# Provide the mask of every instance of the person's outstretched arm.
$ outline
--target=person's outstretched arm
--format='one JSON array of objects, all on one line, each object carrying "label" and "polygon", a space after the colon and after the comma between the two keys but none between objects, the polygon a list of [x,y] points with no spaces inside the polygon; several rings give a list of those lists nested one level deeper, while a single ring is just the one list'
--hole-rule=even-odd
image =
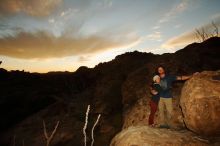
[{"label": "person's outstretched arm", "polygon": [[193,75],[196,75],[200,72],[197,72],[192,75],[188,76],[178,76],[177,75],[176,80],[184,80],[182,81],[190,79]]}]

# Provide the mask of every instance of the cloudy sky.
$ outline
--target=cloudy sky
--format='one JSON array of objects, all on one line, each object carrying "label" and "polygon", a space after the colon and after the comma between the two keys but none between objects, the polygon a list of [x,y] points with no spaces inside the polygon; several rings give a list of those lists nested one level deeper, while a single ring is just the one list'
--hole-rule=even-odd
[{"label": "cloudy sky", "polygon": [[84,66],[93,67],[100,62],[112,60],[117,55],[136,50],[143,52],[151,52],[157,54],[161,54],[167,52],[174,52],[188,44],[197,41],[195,35],[195,29],[203,27],[211,31],[213,30],[211,23],[212,21],[218,26],[220,26],[220,0],[127,0],[0,0],[0,60],[4,62],[0,66],[8,70],[23,70],[33,72],[64,71],[74,71],[80,66]]}]

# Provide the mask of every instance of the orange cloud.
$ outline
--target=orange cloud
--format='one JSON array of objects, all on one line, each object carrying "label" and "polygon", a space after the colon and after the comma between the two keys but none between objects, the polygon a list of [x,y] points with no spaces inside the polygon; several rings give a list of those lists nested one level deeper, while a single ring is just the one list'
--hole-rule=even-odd
[{"label": "orange cloud", "polygon": [[0,16],[13,14],[21,12],[23,12],[29,15],[34,16],[46,16],[50,14],[62,1],[63,0],[1,0],[0,3]]},{"label": "orange cloud", "polygon": [[[196,34],[196,30],[197,28],[199,30],[204,29],[208,36],[211,37],[211,35],[216,35],[215,32],[215,28],[212,23],[211,23],[204,25],[201,27],[196,28],[196,29],[182,34],[178,36],[172,38],[168,40],[160,46],[162,47],[160,48],[171,49],[178,49],[182,48],[187,45],[194,42],[198,42],[201,41],[197,38]],[[217,26],[219,30],[220,28],[220,20],[219,18],[214,21],[214,22],[216,26]],[[219,33],[218,35],[220,35]]]},{"label": "orange cloud", "polygon": [[39,58],[39,59],[52,58],[71,56],[82,55],[94,53],[120,47],[126,46],[133,43],[138,41],[139,39],[136,35],[128,35],[124,34],[122,39],[115,39],[108,34],[104,35],[109,37],[94,36],[84,37],[86,38],[78,37],[71,37],[67,34],[64,34],[59,37],[53,35],[44,31],[39,31],[34,33],[26,32],[19,32],[17,35],[0,38],[0,55],[8,56],[18,58],[28,59]]},{"label": "orange cloud", "polygon": [[192,43],[196,41],[196,38],[194,32],[189,32],[187,33],[182,34],[179,36],[177,36],[170,39],[163,44],[162,43],[161,48],[170,49],[181,48],[186,45]]}]

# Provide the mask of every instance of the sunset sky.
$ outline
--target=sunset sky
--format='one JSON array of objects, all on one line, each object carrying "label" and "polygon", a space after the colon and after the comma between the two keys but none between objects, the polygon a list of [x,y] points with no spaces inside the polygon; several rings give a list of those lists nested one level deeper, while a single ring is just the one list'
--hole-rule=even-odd
[{"label": "sunset sky", "polygon": [[174,52],[182,48],[188,44],[196,41],[195,33],[195,29],[203,27],[211,31],[213,30],[211,24],[212,20],[216,25],[220,27],[220,0],[0,0],[0,61],[3,62],[0,67],[9,70],[23,70],[33,72],[64,71],[74,71],[80,66],[94,67],[98,63],[112,60],[116,56],[123,53],[137,50],[143,52],[151,52],[157,54],[161,54],[167,52]]}]

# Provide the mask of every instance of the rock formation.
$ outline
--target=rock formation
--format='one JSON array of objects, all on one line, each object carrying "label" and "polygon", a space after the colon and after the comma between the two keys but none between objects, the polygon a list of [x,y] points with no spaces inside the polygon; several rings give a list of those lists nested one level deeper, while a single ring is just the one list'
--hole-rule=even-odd
[{"label": "rock formation", "polygon": [[[217,137],[220,133],[220,75],[220,71],[204,71],[194,76],[185,83],[182,89],[180,99],[184,120],[186,125],[188,129],[168,129],[152,128],[147,125],[147,116],[149,112],[148,106],[144,103],[148,103],[146,96],[138,100],[129,111],[128,113],[125,113],[123,130],[115,136],[111,142],[111,146],[148,146],[148,145],[152,146],[165,145],[163,146],[176,145],[181,145],[186,146],[190,145],[197,146],[206,146],[210,145],[215,146],[220,145],[220,142]],[[179,114],[174,114],[175,117]],[[193,132],[189,131],[190,128]]]},{"label": "rock formation", "polygon": [[[132,126],[143,126],[147,124],[149,112],[149,98],[150,100],[149,85],[152,80],[151,78],[157,65],[161,64],[168,68],[171,74],[182,75],[189,75],[196,71],[211,70],[215,70],[219,69],[220,59],[220,38],[216,37],[207,40],[201,43],[194,43],[175,53],[168,53],[161,55],[155,55],[151,53],[144,53],[135,51],[126,53],[118,56],[111,61],[98,64],[93,68],[81,67],[75,72],[50,72],[45,74],[33,73],[29,73],[22,71],[6,71],[0,67],[0,86],[1,90],[0,97],[0,112],[1,116],[0,127],[0,145],[8,146],[13,144],[13,138],[16,134],[16,144],[21,146],[23,138],[26,145],[38,146],[44,144],[44,140],[42,128],[42,120],[48,123],[48,129],[53,128],[55,123],[59,120],[60,124],[56,134],[51,144],[53,146],[70,146],[75,145],[79,146],[83,145],[83,138],[82,131],[86,107],[89,103],[93,107],[91,111],[91,118],[89,123],[93,123],[98,114],[102,114],[100,122],[94,134],[96,138],[94,145],[99,146],[105,146],[109,145],[113,137],[124,128]],[[181,109],[179,108],[180,92],[184,82],[178,82],[173,85],[175,123],[181,127],[183,126]],[[92,125],[87,125],[91,128]]]},{"label": "rock formation", "polygon": [[196,146],[206,146],[210,145],[208,140],[200,139],[199,137],[188,131],[182,130],[184,131],[175,131],[164,129],[155,128],[151,128],[147,126],[138,126],[132,127],[132,126],[127,129],[125,129],[115,136],[110,145],[111,146],[161,146],[169,146],[173,145],[178,146],[187,146],[191,145]]},{"label": "rock formation", "polygon": [[181,95],[180,102],[182,109],[186,126],[191,130],[199,134],[210,136],[220,135],[220,81],[220,71],[215,72],[211,71],[205,71],[195,76],[185,83],[184,87],[183,87]]}]

